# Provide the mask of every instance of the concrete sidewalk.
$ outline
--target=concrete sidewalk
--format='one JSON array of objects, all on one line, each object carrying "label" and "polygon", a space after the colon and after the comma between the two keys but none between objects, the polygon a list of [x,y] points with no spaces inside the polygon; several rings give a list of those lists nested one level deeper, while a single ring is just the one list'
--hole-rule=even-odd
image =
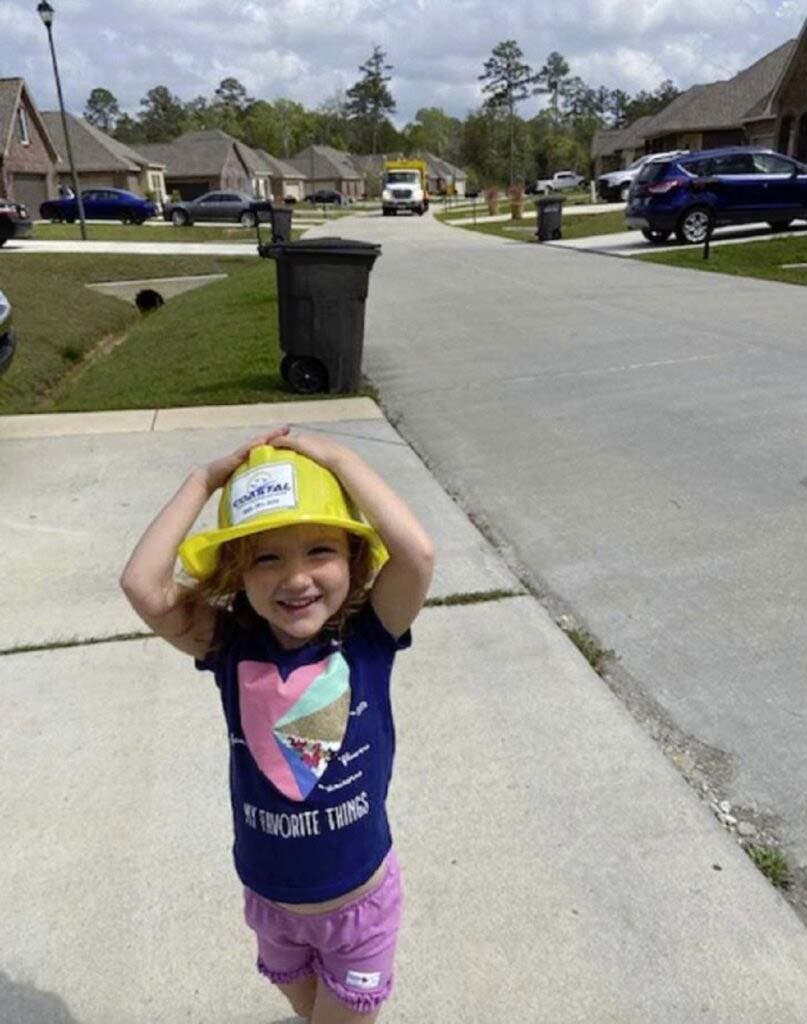
[{"label": "concrete sidewalk", "polygon": [[271,406],[0,419],[0,446],[7,485],[4,501],[6,599],[0,635],[0,709],[6,730],[0,761],[6,788],[0,866],[4,913],[0,917],[0,1020],[16,1024],[222,1024],[290,1021],[284,1003],[253,971],[254,950],[240,918],[239,888],[229,858],[226,737],[214,685],[177,652],[155,639],[123,639],[143,629],[116,588],[117,573],[146,522],[194,463],[233,446],[265,423],[288,419],[346,440],[404,493],[436,538],[440,560],[431,597],[497,590],[513,595],[471,604],[426,608],[415,625],[413,649],[399,657],[393,687],[399,744],[390,811],[408,888],[396,991],[381,1020],[411,1024],[524,1021],[560,1024],[804,1024],[807,1001],[807,938],[799,921],[542,609],[529,595],[373,404],[367,399]]}]

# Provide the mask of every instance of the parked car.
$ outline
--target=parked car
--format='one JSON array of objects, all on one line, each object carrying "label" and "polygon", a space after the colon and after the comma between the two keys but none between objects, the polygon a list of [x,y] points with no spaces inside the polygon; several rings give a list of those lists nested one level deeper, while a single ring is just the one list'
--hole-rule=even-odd
[{"label": "parked car", "polygon": [[552,191],[564,191],[574,189],[585,185],[586,179],[572,171],[558,171],[549,178],[539,180],[526,187],[525,194],[546,194]]},{"label": "parked car", "polygon": [[314,204],[328,204],[345,205],[348,201],[347,197],[337,190],[333,189],[321,189],[313,192],[305,197],[305,201]]},{"label": "parked car", "polygon": [[[117,220],[123,223],[141,224],[157,212],[153,203],[129,191],[111,188],[95,188],[81,191],[81,195],[85,218],[89,220]],[[54,200],[45,201],[40,205],[39,214],[42,219],[60,222],[74,223],[78,218],[78,204],[75,196],[71,195]]]},{"label": "parked car", "polygon": [[29,237],[32,233],[32,222],[24,205],[0,198],[0,247],[4,245],[9,239]]},{"label": "parked car", "polygon": [[[167,203],[163,210],[164,219],[169,220],[177,227],[190,225],[197,221],[214,221],[239,223],[245,227],[253,227],[256,223],[256,215],[252,208],[253,203],[260,201],[242,191],[232,191],[216,190],[204,194],[196,199]],[[264,218],[269,219],[271,214],[267,211]]]},{"label": "parked car", "polygon": [[626,225],[641,230],[644,237],[653,242],[665,242],[673,232],[680,243],[702,243],[715,226],[766,221],[774,230],[784,230],[795,219],[807,219],[807,166],[771,150],[752,147],[732,147],[688,153],[679,157],[649,160],[643,167],[632,185],[626,212]]},{"label": "parked car", "polygon": [[15,351],[16,341],[12,327],[11,305],[4,293],[0,290],[0,375],[6,371],[12,360]]},{"label": "parked car", "polygon": [[477,187],[474,186],[466,188],[464,198],[477,198],[481,195],[481,190]]},{"label": "parked car", "polygon": [[597,180],[597,191],[600,199],[607,202],[616,201],[627,202],[631,185],[643,166],[651,159],[671,158],[689,152],[685,150],[676,150],[663,153],[653,154],[644,154],[627,167],[601,175]]}]

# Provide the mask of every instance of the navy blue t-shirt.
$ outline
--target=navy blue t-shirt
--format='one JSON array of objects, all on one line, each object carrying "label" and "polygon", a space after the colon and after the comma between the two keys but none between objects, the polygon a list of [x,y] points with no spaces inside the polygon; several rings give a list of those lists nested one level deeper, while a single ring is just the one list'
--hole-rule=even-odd
[{"label": "navy blue t-shirt", "polygon": [[396,743],[390,703],[390,673],[396,651],[411,645],[410,631],[397,640],[385,630],[369,602],[348,622],[342,642],[318,639],[292,651],[283,648],[263,621],[253,627],[240,626],[231,613],[219,617],[215,649],[195,665],[201,670],[213,671],[219,688],[230,740],[230,783],[235,839],[233,848],[236,871],[244,884],[268,899],[291,903],[318,902],[335,898],[359,886],[373,874],[392,845],[385,805]]}]

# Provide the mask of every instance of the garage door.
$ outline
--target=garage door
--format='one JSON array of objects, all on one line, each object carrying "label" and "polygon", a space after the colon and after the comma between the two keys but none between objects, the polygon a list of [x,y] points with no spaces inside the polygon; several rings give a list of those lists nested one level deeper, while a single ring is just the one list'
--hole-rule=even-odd
[{"label": "garage door", "polygon": [[26,205],[30,215],[34,218],[39,217],[39,205],[47,199],[47,180],[45,175],[21,174],[15,174],[12,179],[13,199],[17,202]]}]

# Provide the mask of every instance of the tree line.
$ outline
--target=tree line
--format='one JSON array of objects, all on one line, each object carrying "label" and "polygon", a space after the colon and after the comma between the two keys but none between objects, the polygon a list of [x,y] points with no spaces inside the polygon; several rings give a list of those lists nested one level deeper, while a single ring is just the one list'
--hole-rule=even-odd
[{"label": "tree line", "polygon": [[[270,101],[253,98],[236,78],[224,78],[211,98],[200,96],[185,102],[163,85],[154,86],[140,101],[140,109],[134,116],[121,110],[116,98],[107,88],[94,88],[85,105],[84,118],[126,144],[171,141],[188,130],[221,129],[250,146],[284,159],[311,144],[324,144],[355,153],[413,153],[426,150],[467,170],[471,184],[480,185],[524,182],[564,169],[589,172],[591,138],[598,129],[624,126],[641,116],[658,112],[680,93],[671,80],[662,81],[653,92],[641,91],[632,96],[622,90],[590,86],[574,74],[563,55],[552,51],[538,70],[530,67],[515,39],[497,43],[479,75],[484,102],[463,119],[451,116],[438,106],[421,108],[403,129],[397,129],[390,118],[397,108],[388,84],[394,69],[382,48],[376,45],[353,86],[310,109],[287,97]],[[519,106],[531,97],[546,95],[547,106],[526,118],[519,114]]]}]

